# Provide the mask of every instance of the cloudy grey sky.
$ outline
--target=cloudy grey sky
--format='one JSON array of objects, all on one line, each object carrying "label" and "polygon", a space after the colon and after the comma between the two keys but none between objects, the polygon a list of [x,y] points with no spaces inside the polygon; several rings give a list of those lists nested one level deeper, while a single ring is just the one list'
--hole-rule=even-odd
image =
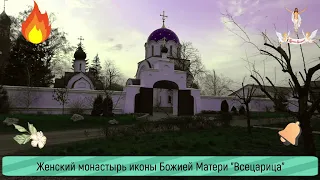
[{"label": "cloudy grey sky", "polygon": [[[255,48],[249,44],[243,44],[243,40],[229,32],[223,23],[225,20],[221,14],[227,10],[234,16],[236,21],[245,28],[254,43],[262,47],[263,40],[259,33],[266,30],[271,38],[276,39],[275,28],[282,33],[289,31],[293,32],[293,26],[290,13],[286,11],[285,6],[292,10],[296,7],[301,10],[307,7],[307,11],[302,14],[302,23],[301,27],[306,33],[319,28],[319,24],[315,20],[320,17],[319,7],[320,1],[316,0],[199,0],[76,0],[36,0],[42,12],[54,13],[57,19],[51,26],[60,28],[67,32],[69,41],[76,46],[78,42],[78,37],[83,35],[85,49],[90,60],[98,53],[102,61],[108,59],[113,60],[126,77],[134,77],[138,62],[144,59],[144,45],[150,33],[161,26],[162,22],[160,15],[164,9],[169,17],[166,22],[166,26],[175,32],[182,41],[191,41],[200,52],[207,69],[214,69],[218,72],[236,81],[241,81],[244,76],[249,75],[247,64],[243,59],[248,55],[251,62],[256,60],[256,68],[264,75],[263,56],[258,56]],[[276,75],[276,85],[287,85],[287,77],[282,74],[278,64],[271,58],[265,60],[265,74],[274,80]],[[15,16],[29,6],[33,6],[33,0],[8,0],[6,10],[7,14]],[[319,48],[313,44],[304,44],[304,49],[308,68],[319,61]],[[301,70],[302,66],[299,46],[293,46],[293,64],[296,71]],[[229,24],[229,28],[237,28]]]}]

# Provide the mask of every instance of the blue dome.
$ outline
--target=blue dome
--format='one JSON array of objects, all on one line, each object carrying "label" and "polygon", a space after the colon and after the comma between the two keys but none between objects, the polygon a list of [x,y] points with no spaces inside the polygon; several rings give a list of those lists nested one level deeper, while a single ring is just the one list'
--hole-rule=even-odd
[{"label": "blue dome", "polygon": [[179,40],[178,36],[171,30],[166,28],[161,28],[159,29],[158,29],[152,32],[148,38],[148,42],[149,41],[153,40],[157,42],[157,41],[161,40],[165,37],[167,42],[171,40],[177,42],[175,43],[180,43]]}]

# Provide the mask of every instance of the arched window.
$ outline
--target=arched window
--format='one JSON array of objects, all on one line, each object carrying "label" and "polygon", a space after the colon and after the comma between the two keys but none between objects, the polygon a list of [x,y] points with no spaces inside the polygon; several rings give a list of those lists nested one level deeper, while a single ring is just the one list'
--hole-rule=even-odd
[{"label": "arched window", "polygon": [[168,103],[171,104],[172,102],[172,96],[169,95],[168,98]]},{"label": "arched window", "polygon": [[172,44],[170,47],[170,55],[171,57],[173,53],[172,50]]},{"label": "arched window", "polygon": [[82,64],[80,63],[79,70],[80,72],[82,68]]},{"label": "arched window", "polygon": [[152,56],[154,56],[154,46],[152,44]]},{"label": "arched window", "polygon": [[175,54],[177,54],[177,58],[181,58],[181,47],[178,47],[177,49],[177,53]]}]

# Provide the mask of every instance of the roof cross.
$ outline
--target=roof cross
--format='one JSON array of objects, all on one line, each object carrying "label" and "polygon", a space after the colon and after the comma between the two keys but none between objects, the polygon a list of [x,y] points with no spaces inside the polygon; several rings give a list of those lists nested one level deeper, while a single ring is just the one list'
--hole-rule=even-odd
[{"label": "roof cross", "polygon": [[9,1],[7,0],[3,0],[4,2],[4,6],[3,7],[5,12],[5,7],[6,1]]},{"label": "roof cross", "polygon": [[169,17],[165,15],[165,11],[162,12],[164,13],[159,15],[162,16],[163,26],[162,25],[163,29],[165,27],[164,22],[165,24],[165,19]]},{"label": "roof cross", "polygon": [[82,43],[82,40],[84,40],[82,36],[81,36],[77,39],[79,40],[80,40],[79,46],[80,45],[81,47]]}]

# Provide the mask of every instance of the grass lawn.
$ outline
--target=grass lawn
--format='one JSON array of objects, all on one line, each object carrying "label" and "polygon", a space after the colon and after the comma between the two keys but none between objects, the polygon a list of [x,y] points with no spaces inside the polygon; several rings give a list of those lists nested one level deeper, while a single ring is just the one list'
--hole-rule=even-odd
[{"label": "grass lawn", "polygon": [[[251,114],[251,119],[261,119],[278,118],[283,118],[290,117],[290,114],[283,112],[250,112]],[[210,113],[210,111],[208,112],[202,113],[203,116],[217,116],[219,113],[220,112]],[[233,115],[233,117],[237,118],[242,117],[239,119],[246,119],[245,115]],[[230,112],[231,114],[233,113],[231,112]]]},{"label": "grass lawn", "polygon": [[[303,142],[299,142],[299,147],[291,146],[286,146],[281,143],[278,133],[274,130],[253,128],[253,133],[251,137],[246,133],[246,128],[236,127],[222,128],[220,127],[209,130],[185,131],[165,132],[151,133],[140,135],[132,135],[120,137],[115,137],[107,139],[97,139],[93,140],[46,147],[42,150],[34,149],[24,152],[25,155],[37,154],[42,155],[296,155],[302,152]],[[320,150],[320,136],[316,136],[317,149]]]},{"label": "grass lawn", "polygon": [[274,118],[283,118],[290,117],[290,114],[282,112],[251,112],[251,118],[254,119],[259,119]]},{"label": "grass lawn", "polygon": [[[246,128],[235,127],[225,128],[220,127],[209,130],[186,131],[164,132],[152,133],[136,136],[134,135],[130,136],[116,137],[108,139],[102,139],[90,140],[73,143],[45,147],[41,150],[36,148],[29,150],[16,153],[15,155],[60,155],[64,156],[73,155],[102,155],[106,156],[113,155],[174,155],[178,156],[189,155],[208,155],[212,156],[227,155],[238,155],[242,156],[257,155],[301,155],[303,143],[299,143],[299,147],[291,146],[286,146],[281,143],[276,130],[260,129],[254,128],[251,136],[247,135]],[[233,179],[251,179],[270,179],[270,177],[231,177],[211,177],[205,178],[193,177],[189,178],[169,177],[143,177],[132,177],[126,179],[187,179],[191,180],[206,179],[224,179],[228,180]],[[272,179],[284,179],[289,180],[301,179],[305,180],[317,179],[320,177],[286,177],[280,178],[272,177]],[[320,150],[320,136],[316,136],[317,149]],[[105,177],[103,178],[91,178],[94,179],[123,179],[120,177]]]},{"label": "grass lawn", "polygon": [[74,122],[70,119],[73,115],[43,115],[23,114],[17,114],[13,115],[0,115],[0,134],[17,133],[13,126],[7,126],[6,124],[2,123],[7,117],[11,117],[19,119],[19,125],[26,127],[28,122],[32,124],[37,128],[43,131],[55,131],[75,129],[97,128],[102,127],[107,124],[109,120],[114,119],[118,120],[120,124],[133,124],[136,120],[133,115],[115,115],[115,117],[102,117],[84,116],[84,120],[80,121]]},{"label": "grass lawn", "polygon": [[[320,131],[320,120],[318,117],[317,119],[313,119],[311,120],[311,124],[313,131]],[[279,123],[275,124],[271,124],[267,125],[264,126],[271,127],[278,127],[282,128],[287,127],[285,126],[289,123]]]}]

